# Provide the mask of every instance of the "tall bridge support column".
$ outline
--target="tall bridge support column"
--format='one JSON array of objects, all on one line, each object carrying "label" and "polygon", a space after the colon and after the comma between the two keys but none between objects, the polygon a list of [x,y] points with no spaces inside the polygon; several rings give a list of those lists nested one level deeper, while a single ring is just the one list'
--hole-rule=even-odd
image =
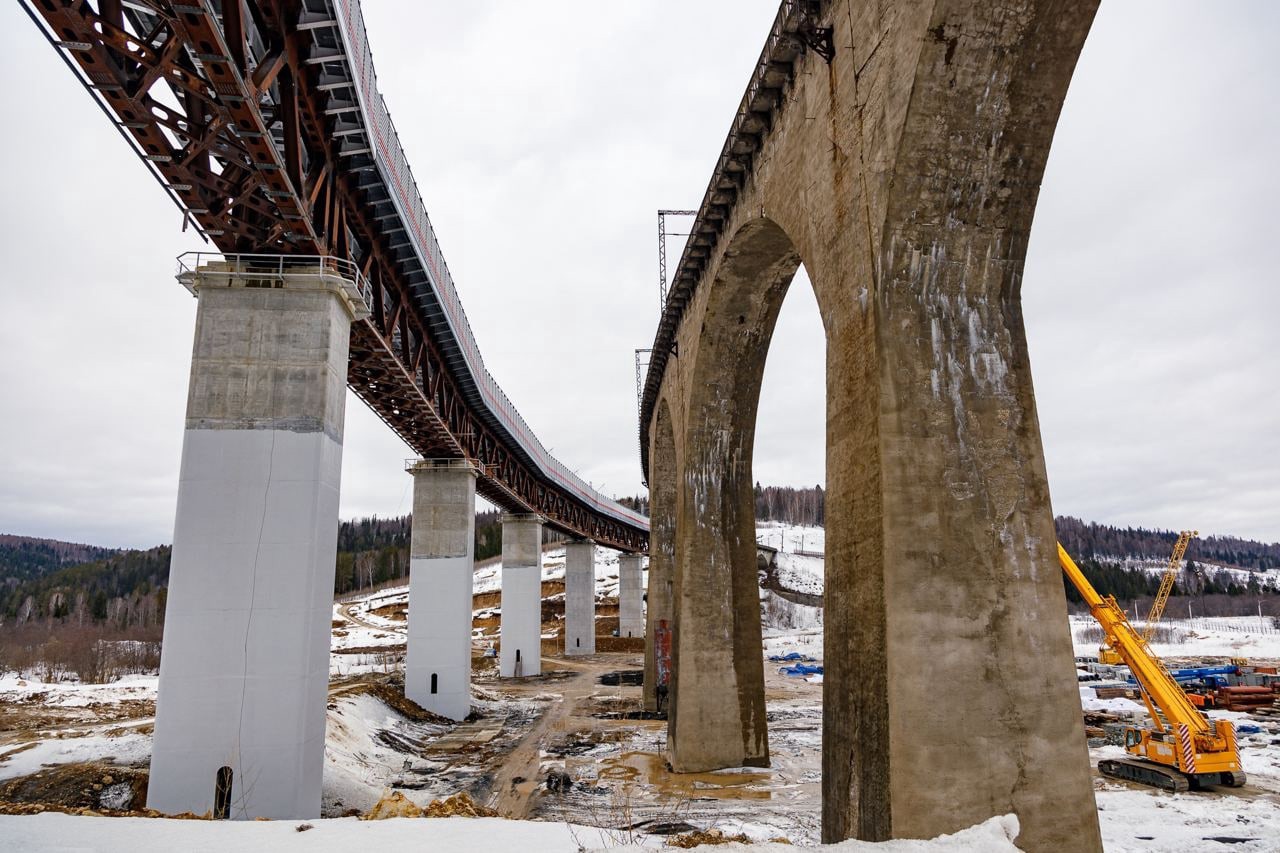
[{"label": "tall bridge support column", "polygon": [[643,558],[641,554],[622,554],[619,559],[619,638],[643,637],[645,630],[643,600],[644,589],[642,565]]},{"label": "tall bridge support column", "polygon": [[645,631],[646,641],[643,692],[643,710],[654,712],[667,708],[671,671],[671,649],[677,503],[676,474],[676,446],[670,410],[665,402],[659,404],[650,437],[650,530],[649,569]]},{"label": "tall bridge support column", "polygon": [[541,619],[542,529],[545,519],[537,514],[503,514],[502,521],[501,617],[499,669],[500,677],[514,677],[538,675],[541,671]]},{"label": "tall bridge support column", "polygon": [[201,266],[190,283],[199,298],[184,439],[147,806],[166,813],[211,812],[233,818],[312,819],[320,814],[323,752],[350,323],[365,312],[349,281],[318,266],[282,269],[271,286],[247,287],[236,261]]},{"label": "tall bridge support column", "polygon": [[565,611],[565,655],[593,655],[595,651],[595,543],[590,540],[570,541],[566,546]]},{"label": "tall bridge support column", "polygon": [[414,478],[407,647],[405,670],[405,696],[426,709],[454,720],[464,719],[470,712],[471,641],[473,590],[473,566],[476,468],[466,460],[422,460],[407,467]]}]

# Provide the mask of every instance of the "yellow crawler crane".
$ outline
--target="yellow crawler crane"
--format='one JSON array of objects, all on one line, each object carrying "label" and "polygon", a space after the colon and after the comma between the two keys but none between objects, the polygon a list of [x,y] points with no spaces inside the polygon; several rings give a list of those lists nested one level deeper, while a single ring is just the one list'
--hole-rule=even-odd
[{"label": "yellow crawler crane", "polygon": [[1155,786],[1174,792],[1218,784],[1238,787],[1245,784],[1246,776],[1242,769],[1233,725],[1226,720],[1211,721],[1189,701],[1185,693],[1150,649],[1145,639],[1134,629],[1113,597],[1101,598],[1059,542],[1058,553],[1062,568],[1081,595],[1103,630],[1107,643],[1130,669],[1136,679],[1153,724],[1147,728],[1128,727],[1125,731],[1125,750],[1131,755],[1144,760],[1108,759],[1100,761],[1098,767],[1104,775]]},{"label": "yellow crawler crane", "polygon": [[[1168,564],[1161,580],[1161,584],[1148,615],[1141,635],[1144,642],[1150,642],[1156,625],[1159,621],[1166,606],[1181,567],[1181,562],[1191,539],[1198,535],[1198,531],[1181,531]],[[1122,662],[1121,656],[1105,640],[1099,650],[1099,662],[1110,665],[1116,665]]]}]

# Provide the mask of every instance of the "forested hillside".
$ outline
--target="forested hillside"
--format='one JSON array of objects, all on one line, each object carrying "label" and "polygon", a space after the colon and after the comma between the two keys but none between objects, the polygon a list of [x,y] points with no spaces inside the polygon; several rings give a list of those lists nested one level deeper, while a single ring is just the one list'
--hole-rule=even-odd
[{"label": "forested hillside", "polygon": [[[117,551],[72,545],[83,553],[103,557],[32,577],[0,574],[0,627],[37,622],[100,623],[122,630],[153,625],[163,620],[165,590],[170,566],[170,546],[163,546],[146,551]],[[409,577],[410,516],[388,519],[374,517],[340,522],[338,535],[334,592],[340,595]],[[479,561],[501,555],[501,512],[485,511],[476,514],[475,559]],[[546,539],[552,541],[557,535],[547,530]]]},{"label": "forested hillside", "polygon": [[[0,534],[0,625],[10,626],[31,623],[102,624],[121,631],[156,626],[163,618],[165,589],[168,580],[170,547],[163,546],[146,551],[122,551]],[[1167,560],[1176,538],[1176,532],[1133,528],[1119,528],[1062,516],[1056,520],[1057,536],[1077,559],[1096,588],[1125,602],[1148,602],[1158,589],[1159,575],[1149,569],[1151,563]],[[1280,545],[1212,535],[1191,542],[1188,564],[1178,579],[1175,596],[1195,596],[1205,611],[1233,612],[1246,605],[1241,602],[1274,596],[1257,578],[1221,570],[1223,566],[1255,571],[1280,567]],[[410,518],[386,519],[373,517],[341,522],[338,535],[334,592],[341,595],[409,577]],[[822,487],[800,488],[755,485],[756,518],[800,525],[822,525],[825,520],[825,493]],[[501,512],[477,512],[475,534],[475,557],[478,562],[501,555]],[[648,497],[639,496],[619,501],[641,512],[648,512]],[[1147,561],[1148,570],[1122,564],[1123,560]],[[1070,600],[1079,601],[1074,589],[1067,587]],[[548,529],[547,541],[556,536]]]},{"label": "forested hillside", "polygon": [[0,593],[0,622],[6,625],[43,621],[67,621],[79,624],[104,623],[121,630],[154,626],[162,622],[170,561],[170,546],[160,546],[149,550],[110,552],[107,558],[60,569],[35,579],[16,583]]},{"label": "forested hillside", "polygon": [[20,581],[37,578],[63,567],[103,559],[117,552],[113,549],[55,540],[0,534],[0,584],[13,585]]},{"label": "forested hillside", "polygon": [[[1178,536],[1178,532],[1132,528],[1121,528],[1082,521],[1078,518],[1059,516],[1055,521],[1059,540],[1069,552],[1080,557],[1125,557],[1168,560]],[[1254,570],[1280,569],[1280,543],[1265,543],[1228,536],[1207,535],[1192,539],[1186,554],[1188,559],[1224,566]]]},{"label": "forested hillside", "polygon": [[[1214,596],[1276,596],[1278,591],[1263,584],[1261,572],[1250,572],[1247,577],[1222,570],[1207,569],[1193,560],[1185,562],[1176,579],[1172,594],[1176,598]],[[1158,591],[1163,573],[1132,568],[1116,562],[1081,557],[1076,561],[1092,585],[1103,595],[1113,595],[1121,602],[1152,599]],[[1082,603],[1082,599],[1071,584],[1067,584],[1068,600]]]}]

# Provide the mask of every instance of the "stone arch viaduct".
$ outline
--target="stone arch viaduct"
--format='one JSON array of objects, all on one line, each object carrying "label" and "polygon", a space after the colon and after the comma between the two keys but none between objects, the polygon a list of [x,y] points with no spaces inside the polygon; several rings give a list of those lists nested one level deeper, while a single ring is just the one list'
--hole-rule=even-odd
[{"label": "stone arch viaduct", "polygon": [[650,637],[664,619],[672,629],[672,679],[669,695],[669,759],[680,772],[768,763],[750,471],[757,397],[773,325],[792,276],[802,262],[813,284],[826,335],[826,596],[822,839],[929,837],[1011,811],[1019,816],[1025,850],[1100,850],[1047,484],[1020,304],[1023,264],[1040,182],[1063,99],[1097,5],[1093,0],[789,0],[783,2],[713,174],[664,308],[642,401],[641,448],[651,493]]}]

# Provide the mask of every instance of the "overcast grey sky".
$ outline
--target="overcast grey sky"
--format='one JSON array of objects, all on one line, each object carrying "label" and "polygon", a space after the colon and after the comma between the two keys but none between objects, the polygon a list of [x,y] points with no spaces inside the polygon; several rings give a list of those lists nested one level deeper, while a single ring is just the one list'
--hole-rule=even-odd
[{"label": "overcast grey sky", "polygon": [[[1181,528],[1280,540],[1280,351],[1274,339],[1280,308],[1274,273],[1280,188],[1279,7],[1276,3],[1105,0],[1076,71],[1045,176],[1026,271],[1023,300],[1055,511],[1113,523]],[[489,369],[554,455],[609,494],[639,492],[632,351],[651,344],[657,317],[655,209],[696,207],[776,7],[776,0],[591,4],[548,2],[411,3],[404,0],[366,0],[365,13],[379,78]],[[202,244],[181,232],[178,212],[19,8],[0,5],[1,108],[9,129],[0,142],[5,193],[0,208],[4,269],[0,290],[0,531],[130,547],[171,540],[195,302],[173,279],[174,256]],[[766,371],[756,449],[757,480],[807,486],[823,480],[823,342],[812,293],[798,280],[783,308]],[[354,398],[349,398],[342,516],[407,513],[409,479],[401,467],[408,450]]]}]

